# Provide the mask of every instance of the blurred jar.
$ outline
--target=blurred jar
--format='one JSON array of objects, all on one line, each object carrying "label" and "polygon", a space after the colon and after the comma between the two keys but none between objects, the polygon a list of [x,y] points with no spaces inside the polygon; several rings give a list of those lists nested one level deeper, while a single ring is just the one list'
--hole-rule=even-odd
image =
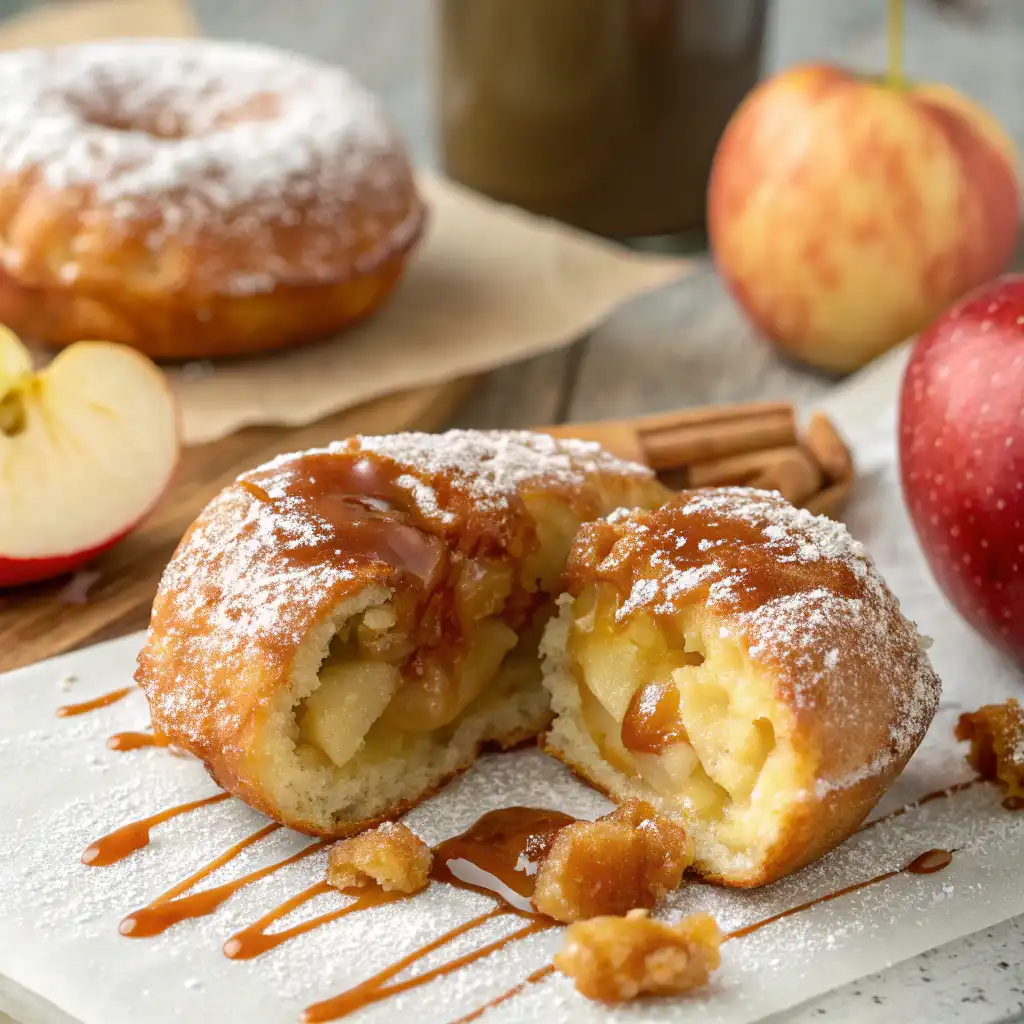
[{"label": "blurred jar", "polygon": [[703,236],[707,179],[716,144],[732,112],[759,77],[768,0],[439,0],[441,157],[448,176],[489,196],[606,236],[627,239],[670,238],[685,244]]}]

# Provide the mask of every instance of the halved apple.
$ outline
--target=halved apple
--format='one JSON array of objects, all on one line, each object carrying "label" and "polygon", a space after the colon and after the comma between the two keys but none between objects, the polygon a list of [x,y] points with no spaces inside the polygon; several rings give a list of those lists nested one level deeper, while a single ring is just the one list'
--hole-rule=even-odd
[{"label": "halved apple", "polygon": [[35,372],[29,353],[13,333],[0,327],[0,587],[37,581],[74,570],[126,536],[156,503],[173,474],[179,450],[176,404],[164,374],[146,357],[126,346],[102,341],[80,342],[62,351],[45,369]]}]

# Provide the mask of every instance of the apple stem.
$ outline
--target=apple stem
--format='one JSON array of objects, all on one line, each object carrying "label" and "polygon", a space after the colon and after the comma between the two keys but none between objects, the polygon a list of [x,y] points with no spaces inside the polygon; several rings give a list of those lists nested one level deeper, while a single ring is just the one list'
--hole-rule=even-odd
[{"label": "apple stem", "polygon": [[904,0],[888,0],[888,80],[890,85],[900,87],[904,84],[903,65],[904,7]]}]

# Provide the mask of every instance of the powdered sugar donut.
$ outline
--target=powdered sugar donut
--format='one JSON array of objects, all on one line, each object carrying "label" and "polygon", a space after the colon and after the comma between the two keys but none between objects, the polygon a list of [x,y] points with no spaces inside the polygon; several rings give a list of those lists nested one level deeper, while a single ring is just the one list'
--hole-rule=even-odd
[{"label": "powdered sugar donut", "polygon": [[61,346],[89,336],[126,342],[155,357],[208,357],[249,353],[292,345],[334,331],[374,310],[395,284],[425,221],[409,161],[373,97],[342,71],[266,48],[195,40],[125,40],[0,55],[0,320],[29,337]]}]

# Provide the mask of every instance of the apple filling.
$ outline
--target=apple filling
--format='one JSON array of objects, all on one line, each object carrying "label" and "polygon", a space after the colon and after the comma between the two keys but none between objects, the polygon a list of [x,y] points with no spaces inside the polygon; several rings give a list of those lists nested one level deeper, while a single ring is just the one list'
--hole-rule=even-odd
[{"label": "apple filling", "polygon": [[295,705],[291,733],[295,755],[303,768],[320,772],[324,786],[345,788],[352,776],[378,773],[388,778],[373,798],[382,803],[396,802],[419,767],[442,761],[449,753],[520,728],[524,734],[537,733],[547,719],[547,699],[543,691],[537,651],[543,626],[555,608],[544,587],[547,575],[556,576],[549,559],[525,558],[517,571],[507,563],[486,559],[465,560],[454,564],[447,583],[423,604],[411,592],[393,591],[387,598],[347,617],[336,629],[317,674],[315,686]]},{"label": "apple filling", "polygon": [[657,617],[638,610],[623,622],[616,618],[620,595],[609,583],[586,587],[562,614],[568,626],[563,657],[568,671],[560,681],[557,670],[546,678],[559,716],[551,733],[554,741],[570,758],[588,766],[595,751],[607,766],[591,776],[618,796],[637,795],[684,819],[697,839],[698,852],[724,848],[730,858],[761,847],[775,835],[780,796],[791,797],[800,787],[795,756],[786,738],[792,732],[788,712],[773,698],[771,681],[752,665],[743,646],[703,606],[686,606],[673,615]]}]

